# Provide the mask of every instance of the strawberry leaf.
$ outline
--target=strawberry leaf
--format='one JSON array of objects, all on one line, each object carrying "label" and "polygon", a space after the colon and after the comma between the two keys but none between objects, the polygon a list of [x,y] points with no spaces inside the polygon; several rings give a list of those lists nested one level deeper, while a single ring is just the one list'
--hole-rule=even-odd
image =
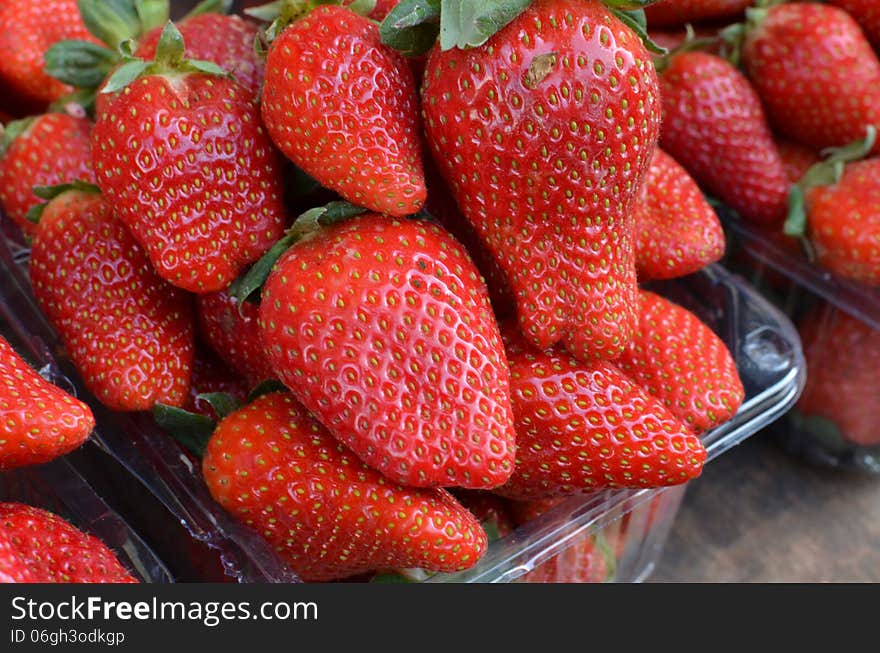
[{"label": "strawberry leaf", "polygon": [[142,75],[150,63],[139,59],[135,59],[124,64],[117,69],[108,80],[101,91],[103,93],[114,93],[122,89]]},{"label": "strawberry leaf", "polygon": [[643,43],[647,50],[658,55],[666,55],[669,51],[665,48],[660,46],[653,41],[648,34],[647,29],[647,21],[643,10],[627,11],[616,9],[611,9],[611,13],[619,20],[633,30]]},{"label": "strawberry leaf", "polygon": [[252,294],[263,286],[276,262],[281,256],[296,240],[291,234],[287,234],[278,241],[243,275],[237,278],[229,287],[229,294],[239,302],[239,310]]},{"label": "strawberry leaf", "polygon": [[169,0],[134,0],[135,9],[138,16],[140,25],[139,28],[140,36],[166,23],[169,19]]},{"label": "strawberry leaf", "polygon": [[188,66],[200,72],[216,76],[231,76],[230,72],[213,62],[202,60],[196,60],[192,59],[187,61]]},{"label": "strawberry leaf", "polygon": [[347,9],[352,12],[362,16],[368,16],[375,8],[376,4],[376,0],[355,0],[346,6]]},{"label": "strawberry leaf", "polygon": [[205,416],[161,403],[157,403],[152,411],[155,421],[190,452],[200,459],[204,456],[204,452],[216,425],[215,421]]},{"label": "strawberry leaf", "polygon": [[639,10],[656,3],[661,0],[602,0],[605,5],[610,8],[628,11]]},{"label": "strawberry leaf", "polygon": [[2,139],[0,139],[0,156],[2,156],[13,141],[24,133],[32,125],[36,118],[34,116],[13,121],[8,123],[2,127]]},{"label": "strawberry leaf", "polygon": [[446,50],[456,47],[461,49],[480,46],[520,14],[531,4],[531,0],[441,0],[440,39],[441,49]]},{"label": "strawberry leaf", "polygon": [[250,393],[246,399],[245,404],[249,404],[261,396],[277,392],[287,392],[288,390],[284,384],[275,379],[268,379],[259,383]]},{"label": "strawberry leaf", "polygon": [[380,36],[383,43],[399,51],[406,56],[411,57],[418,56],[428,51],[436,41],[440,30],[440,8],[441,0],[402,0],[386,17],[380,25]]},{"label": "strawberry leaf", "polygon": [[133,0],[77,0],[82,20],[89,32],[114,51],[122,41],[139,36],[141,32],[140,16]]},{"label": "strawberry leaf", "polygon": [[203,0],[187,13],[182,20],[185,20],[194,16],[209,13],[216,13],[227,14],[232,10],[233,0]]},{"label": "strawberry leaf", "polygon": [[234,396],[227,392],[215,392],[211,393],[201,393],[196,396],[196,401],[204,401],[210,405],[219,420],[221,420],[239,408],[241,404]]},{"label": "strawberry leaf", "polygon": [[44,54],[46,72],[51,76],[66,84],[80,88],[97,88],[119,60],[119,55],[106,47],[82,40],[62,40],[51,46]]}]

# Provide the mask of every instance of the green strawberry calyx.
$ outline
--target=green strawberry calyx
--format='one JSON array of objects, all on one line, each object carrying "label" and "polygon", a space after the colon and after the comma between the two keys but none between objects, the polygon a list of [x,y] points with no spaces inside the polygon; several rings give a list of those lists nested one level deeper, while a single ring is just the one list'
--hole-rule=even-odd
[{"label": "green strawberry calyx", "polygon": [[656,57],[654,61],[655,68],[660,74],[666,69],[673,58],[682,53],[705,50],[718,44],[719,37],[697,38],[692,24],[689,23],[685,25],[686,31],[685,40],[675,48],[666,52],[666,54]]},{"label": "green strawberry calyx", "polygon": [[827,158],[809,168],[800,181],[792,186],[789,192],[789,210],[784,226],[785,234],[803,239],[806,237],[807,225],[806,193],[812,188],[837,184],[843,175],[846,164],[863,159],[870,154],[876,141],[878,131],[874,125],[868,125],[865,138],[842,147],[825,149],[822,154]]},{"label": "green strawberry calyx", "polygon": [[28,211],[25,218],[32,223],[37,224],[49,203],[56,198],[68,192],[79,192],[93,194],[100,194],[100,189],[95,185],[85,181],[79,180],[75,180],[71,182],[49,186],[37,186],[33,187],[33,193],[40,199],[45,200],[45,202],[34,204]]},{"label": "green strawberry calyx", "polygon": [[9,122],[4,126],[0,125],[0,133],[3,133],[0,137],[0,159],[4,155],[6,151],[12,143],[15,140],[27,132],[36,119],[36,116],[32,116]]},{"label": "green strawberry calyx", "polygon": [[[257,36],[256,50],[259,54],[264,55],[269,45],[287,26],[306,15],[321,5],[343,5],[346,0],[274,0],[266,4],[244,10],[245,14],[262,22],[269,23]],[[376,0],[355,0],[345,6],[350,11],[362,16],[368,16],[376,6]]]},{"label": "green strawberry calyx", "polygon": [[281,239],[276,242],[250,269],[232,283],[229,288],[229,294],[237,300],[240,310],[245,302],[263,286],[278,259],[294,244],[314,234],[322,228],[341,222],[366,212],[365,208],[343,201],[335,201],[321,207],[310,209],[299,216]]}]

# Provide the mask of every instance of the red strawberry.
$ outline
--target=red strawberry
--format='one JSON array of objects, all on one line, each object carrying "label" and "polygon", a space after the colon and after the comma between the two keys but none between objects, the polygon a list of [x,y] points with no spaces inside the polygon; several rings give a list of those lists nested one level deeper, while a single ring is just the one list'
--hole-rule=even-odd
[{"label": "red strawberry", "polygon": [[477,520],[444,490],[414,489],[396,485],[359,461],[327,432],[292,396],[276,393],[263,396],[225,418],[218,426],[209,442],[203,462],[203,475],[213,497],[229,512],[264,535],[292,569],[306,581],[330,580],[382,568],[412,567],[449,572],[471,567],[486,549],[486,537]]},{"label": "red strawberry", "polygon": [[789,185],[781,160],[773,142],[759,99],[746,78],[728,62],[714,55],[701,52],[685,52],[672,56],[661,76],[664,120],[660,145],[682,165],[707,192],[718,197],[748,220],[764,223],[778,223],[785,219]]},{"label": "red strawberry", "polygon": [[517,500],[546,499],[604,488],[667,486],[684,482],[699,475],[706,453],[702,443],[656,399],[636,384],[611,362],[581,363],[565,352],[531,350],[513,329],[507,327],[504,331],[510,366],[512,403],[517,433],[516,465],[512,476],[506,484],[492,492]]},{"label": "red strawberry", "polygon": [[874,0],[827,0],[828,4],[836,6],[847,11],[852,17],[856,19],[866,35],[875,48],[880,49],[880,5]]},{"label": "red strawberry", "polygon": [[[782,4],[752,15],[753,27],[747,31],[742,53],[743,62],[773,125],[782,135],[817,149],[847,144],[863,137],[868,124],[880,128],[880,62],[855,20],[842,9],[815,3]],[[880,154],[880,143],[872,151]]]},{"label": "red strawberry", "polygon": [[82,21],[76,0],[46,0],[36,3],[31,0],[3,0],[0,4],[0,83],[6,96],[12,96],[20,107],[28,112],[39,112],[51,103],[74,90],[47,75],[44,69],[44,53],[56,42],[66,39],[78,39],[98,43],[89,33]]},{"label": "red strawberry", "polygon": [[368,213],[312,234],[291,247],[276,264],[263,289],[260,322],[265,350],[278,376],[330,431],[363,460],[393,481],[412,486],[459,486],[477,489],[495,487],[507,480],[513,470],[514,434],[508,387],[508,369],[499,333],[480,274],[461,246],[439,227],[416,221],[403,221]]},{"label": "red strawberry", "polygon": [[99,194],[70,189],[52,200],[45,208],[33,239],[29,270],[35,297],[40,307],[58,331],[73,362],[90,391],[103,403],[114,409],[133,411],[150,409],[157,401],[180,407],[188,398],[193,350],[193,328],[188,296],[163,282],[153,271],[146,256],[121,223],[113,217],[109,204]]},{"label": "red strawberry", "polygon": [[240,403],[246,399],[249,388],[245,381],[241,378],[212,352],[202,347],[196,347],[192,370],[189,400],[185,405],[185,409],[215,420],[217,415],[210,403],[198,397],[203,394],[220,393],[228,394]]},{"label": "red strawberry", "polygon": [[[121,564],[112,551],[98,539],[80,531],[60,517],[48,511],[18,503],[6,502],[0,504],[0,539],[6,539],[18,557],[12,568],[0,569],[0,575],[6,573],[15,577],[18,582],[57,583],[134,583],[138,582]],[[26,571],[16,564],[20,560]]]},{"label": "red strawberry", "polygon": [[51,186],[80,180],[94,183],[91,159],[90,137],[91,123],[87,118],[74,116],[64,113],[51,113],[7,125],[4,135],[4,148],[0,157],[0,208],[27,234],[32,234],[36,226],[25,217],[31,207],[42,202],[33,193],[34,186]]},{"label": "red strawberry", "polygon": [[[215,63],[231,74],[236,82],[250,91],[254,98],[258,96],[263,77],[264,61],[257,54],[254,47],[255,39],[258,33],[258,25],[238,16],[215,13],[204,13],[185,18],[177,24],[186,44],[186,58],[210,61]],[[156,55],[156,50],[163,28],[155,28],[138,41],[135,56],[151,61]]]},{"label": "red strawberry", "polygon": [[[400,0],[376,0],[375,6],[368,16],[372,20],[381,22],[387,15],[392,10],[399,4]],[[344,0],[343,6],[347,6],[353,3],[356,0]]]},{"label": "red strawberry", "polygon": [[507,508],[507,502],[500,497],[486,491],[474,490],[467,490],[456,488],[450,492],[465,508],[474,515],[487,533],[489,542],[505,537],[514,530],[513,520]]},{"label": "red strawberry", "polygon": [[98,119],[91,136],[96,179],[118,218],[147,252],[157,273],[172,284],[194,292],[210,292],[228,286],[246,265],[260,257],[282,234],[286,216],[281,200],[281,164],[261,124],[257,107],[249,90],[226,78],[198,72],[186,72],[187,66],[172,49],[174,29],[170,23],[166,28],[168,51],[160,45],[156,63],[145,70],[143,75],[123,88]]},{"label": "red strawberry", "polygon": [[880,187],[880,157],[847,164],[840,180],[834,185],[811,187],[806,193],[806,202],[808,233],[819,263],[838,275],[861,282],[874,285],[880,284]]},{"label": "red strawberry", "polygon": [[819,153],[812,149],[796,142],[785,139],[776,138],[775,142],[782,161],[785,172],[790,182],[795,183],[799,182],[810,168],[821,160]]},{"label": "red strawberry", "polygon": [[249,385],[254,386],[265,380],[277,378],[264,351],[258,323],[259,305],[246,301],[240,308],[238,302],[226,289],[217,292],[199,295],[196,299],[196,311],[200,335],[215,353],[248,381]]},{"label": "red strawberry", "polygon": [[679,26],[700,21],[733,19],[741,15],[745,9],[753,4],[753,0],[662,0],[644,8],[650,28]]},{"label": "red strawberry", "polygon": [[351,202],[379,212],[400,216],[418,212],[426,196],[418,131],[418,102],[412,75],[403,56],[382,44],[376,24],[341,7],[321,6],[282,31],[269,47],[262,98],[262,113],[268,132],[280,150],[304,171]]},{"label": "red strawberry", "polygon": [[27,365],[4,338],[0,337],[0,471],[28,465],[44,463],[65,454],[81,445],[87,439],[96,423],[89,407],[56,386],[48,382]]},{"label": "red strawberry", "polygon": [[538,0],[480,47],[431,51],[422,91],[425,127],[432,152],[464,215],[473,224],[506,273],[516,295],[520,326],[535,346],[545,348],[561,341],[573,354],[585,360],[617,357],[634,330],[636,278],[629,207],[650,161],[659,128],[658,84],[650,57],[638,37],[598,2],[578,0]]},{"label": "red strawberry", "polygon": [[862,446],[880,445],[880,433],[876,425],[876,417],[880,408],[880,398],[875,390],[880,368],[880,331],[849,315],[824,304],[803,318],[799,327],[809,373],[804,391],[797,406],[799,412],[808,418],[823,418],[830,421],[836,429],[837,436],[851,443]]},{"label": "red strawberry", "polygon": [[691,312],[651,292],[640,291],[641,316],[637,335],[617,363],[626,373],[656,397],[694,432],[699,434],[728,420],[735,414],[744,398],[744,390],[733,358],[722,340]]},{"label": "red strawberry", "polygon": [[711,263],[718,261],[724,253],[725,243],[724,233],[717,216],[693,179],[674,159],[658,148],[655,152],[640,195],[634,204],[636,263],[640,281],[674,278],[692,273]]},{"label": "red strawberry", "polygon": [[30,570],[18,554],[9,534],[0,526],[0,584],[17,583],[31,583],[35,582]]}]

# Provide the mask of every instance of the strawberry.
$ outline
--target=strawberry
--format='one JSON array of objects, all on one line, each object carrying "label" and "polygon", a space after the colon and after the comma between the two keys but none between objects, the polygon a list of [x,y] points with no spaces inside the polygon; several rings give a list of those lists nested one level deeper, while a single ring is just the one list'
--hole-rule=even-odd
[{"label": "strawberry", "polygon": [[218,356],[239,373],[253,387],[265,380],[277,378],[264,352],[258,321],[259,304],[248,302],[240,303],[225,289],[217,292],[203,294],[196,297],[196,313],[198,321],[199,334]]},{"label": "strawberry", "polygon": [[836,6],[848,12],[859,24],[867,37],[876,49],[880,49],[880,7],[875,0],[827,0],[828,4]]},{"label": "strawberry", "polygon": [[473,566],[486,549],[486,537],[475,518],[444,490],[407,488],[396,485],[359,461],[290,395],[275,393],[263,396],[221,420],[209,442],[202,464],[204,478],[213,497],[230,513],[262,534],[274,547],[291,568],[306,581],[331,580],[381,568],[418,567],[428,570],[452,572]]},{"label": "strawberry", "polygon": [[474,515],[486,532],[490,543],[507,536],[514,530],[513,520],[507,508],[507,502],[503,499],[486,491],[474,490],[467,490],[456,488],[450,492],[469,512]]},{"label": "strawberry", "polygon": [[145,410],[160,402],[180,406],[188,398],[193,351],[193,329],[190,304],[187,296],[161,280],[152,269],[146,256],[121,223],[114,218],[110,206],[101,195],[85,190],[63,191],[46,206],[33,239],[29,270],[35,298],[41,309],[56,328],[72,360],[88,388],[102,403],[114,409],[130,411]]},{"label": "strawberry", "polygon": [[646,7],[645,12],[648,23],[652,28],[659,27],[674,27],[696,22],[733,19],[742,15],[745,9],[753,4],[753,0],[661,0]]},{"label": "strawberry", "polygon": [[699,434],[729,420],[737,411],[744,398],[744,390],[733,358],[722,340],[692,312],[644,289],[640,294],[640,317],[638,333],[617,362],[623,371],[657,398],[695,433]]},{"label": "strawberry", "polygon": [[811,167],[820,161],[820,155],[815,150],[796,142],[787,139],[775,138],[776,146],[782,161],[785,172],[790,182],[795,183],[801,180],[809,169]]},{"label": "strawberry", "polygon": [[[263,76],[264,61],[256,53],[254,45],[258,32],[257,25],[238,16],[233,16],[216,13],[204,13],[184,18],[177,24],[186,44],[185,56],[190,59],[211,61],[230,73],[236,82],[247,89],[255,99],[258,96]],[[163,28],[159,27],[152,30],[138,41],[134,56],[147,60],[154,59]]]},{"label": "strawberry", "polygon": [[211,292],[228,286],[245,266],[260,257],[282,234],[286,216],[281,200],[281,164],[261,124],[258,109],[249,90],[224,77],[198,71],[215,68],[206,62],[194,63],[182,59],[183,41],[171,22],[165,27],[155,63],[135,60],[120,68],[110,82],[111,93],[137,71],[142,75],[123,87],[96,122],[91,138],[96,179],[116,215],[147,253],[159,276],[177,286],[195,292]]},{"label": "strawberry", "polygon": [[746,78],[731,64],[717,56],[695,51],[674,55],[666,63],[660,78],[662,92],[664,120],[661,136],[661,147],[685,168],[707,192],[718,197],[748,220],[763,223],[779,223],[785,219],[789,184],[780,158],[774,144],[758,97]]},{"label": "strawberry", "polygon": [[35,225],[27,219],[28,211],[41,201],[33,192],[34,186],[49,186],[81,180],[94,183],[91,161],[90,134],[91,123],[86,117],[78,117],[65,113],[50,113],[9,124],[4,130],[2,152],[0,156],[0,206],[8,217],[20,227],[25,234],[33,234]]},{"label": "strawberry", "polygon": [[203,347],[196,347],[192,370],[189,398],[185,405],[185,409],[212,419],[219,417],[209,402],[199,396],[205,394],[224,393],[240,404],[244,402],[248,394],[248,385],[231,369],[211,351]]},{"label": "strawberry", "polygon": [[138,582],[122,565],[111,550],[100,540],[81,531],[60,517],[48,511],[19,503],[5,502],[0,504],[0,540],[5,539],[17,556],[12,568],[0,568],[0,577],[5,573],[13,576],[19,582],[54,583],[134,583]]},{"label": "strawberry", "polygon": [[88,406],[44,379],[27,365],[4,338],[0,337],[0,471],[28,465],[44,463],[67,453],[78,447],[87,439],[95,424],[94,416]]},{"label": "strawberry", "polygon": [[0,527],[0,584],[17,583],[33,583],[35,581],[28,567],[21,558],[18,553],[15,546],[6,530]]},{"label": "strawberry", "polygon": [[[376,0],[375,5],[371,12],[368,15],[369,18],[375,21],[381,22],[391,10],[395,8],[400,2],[400,0]],[[351,5],[355,0],[344,0],[343,6]]]},{"label": "strawberry", "polygon": [[880,434],[876,426],[876,417],[880,404],[875,388],[880,368],[880,332],[867,324],[827,304],[823,304],[802,318],[799,328],[809,373],[803,393],[797,405],[798,412],[807,419],[805,427],[833,432],[836,439],[862,446],[880,445]]},{"label": "strawberry", "polygon": [[44,70],[44,53],[56,42],[66,39],[78,39],[98,43],[89,33],[81,18],[76,0],[46,0],[36,3],[31,0],[3,0],[0,4],[0,85],[4,90],[4,95],[12,96],[20,107],[28,112],[39,112],[52,102],[71,92],[72,88],[50,77]]},{"label": "strawberry", "polygon": [[650,57],[638,37],[598,2],[578,0],[537,0],[480,47],[442,50],[435,45],[428,60],[422,91],[426,135],[434,157],[466,218],[473,224],[509,279],[516,297],[520,326],[535,346],[545,348],[559,342],[584,361],[617,357],[634,330],[636,280],[630,207],[654,149],[660,120],[657,81]]},{"label": "strawberry", "polygon": [[306,407],[363,460],[395,482],[418,487],[451,486],[484,489],[502,484],[513,471],[514,435],[508,388],[508,372],[502,343],[481,276],[461,245],[439,227],[425,223],[367,214],[315,231],[295,244],[279,259],[264,286],[260,308],[260,323],[265,350],[278,376]]},{"label": "strawberry", "polygon": [[354,203],[382,213],[399,216],[415,213],[421,208],[426,195],[418,131],[418,100],[412,75],[403,56],[382,44],[376,24],[339,6],[321,6],[283,30],[272,42],[268,50],[261,108],[266,128],[279,149],[299,167],[322,184]]},{"label": "strawberry", "polygon": [[[747,31],[742,51],[743,63],[760,96],[772,124],[780,134],[816,149],[844,145],[864,136],[868,124],[880,128],[880,62],[855,20],[842,9],[812,2],[780,5],[750,13],[751,27]],[[875,145],[874,154],[880,154],[880,145]]]},{"label": "strawberry", "polygon": [[725,243],[724,233],[717,215],[703,196],[696,183],[674,159],[658,148],[655,152],[640,195],[634,205],[636,264],[640,281],[674,278],[692,273],[711,263],[718,261],[724,253]]},{"label": "strawberry", "polygon": [[492,492],[517,500],[547,499],[606,488],[667,486],[684,482],[699,475],[706,453],[702,443],[656,399],[636,384],[611,362],[602,361],[586,365],[565,352],[532,350],[512,327],[503,330],[508,350],[511,380],[511,397],[517,433],[516,467],[508,482]]}]

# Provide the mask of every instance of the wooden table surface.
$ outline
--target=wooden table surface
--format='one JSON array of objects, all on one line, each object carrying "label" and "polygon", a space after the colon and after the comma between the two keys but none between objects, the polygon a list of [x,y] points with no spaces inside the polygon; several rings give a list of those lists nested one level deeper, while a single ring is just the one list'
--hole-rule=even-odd
[{"label": "wooden table surface", "polygon": [[758,434],[710,463],[688,490],[662,556],[650,582],[880,582],[880,478],[811,466],[789,456],[767,435]]}]

